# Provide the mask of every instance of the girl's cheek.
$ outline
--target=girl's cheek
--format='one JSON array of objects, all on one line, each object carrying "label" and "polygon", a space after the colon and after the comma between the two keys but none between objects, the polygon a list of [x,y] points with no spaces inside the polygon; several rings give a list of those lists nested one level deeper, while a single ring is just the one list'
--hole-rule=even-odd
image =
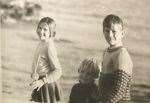
[{"label": "girl's cheek", "polygon": [[37,32],[38,37],[40,38],[41,37],[39,33]]},{"label": "girl's cheek", "polygon": [[40,31],[37,31],[38,36],[41,37],[41,35]]},{"label": "girl's cheek", "polygon": [[52,35],[50,33],[48,37],[52,37]]}]

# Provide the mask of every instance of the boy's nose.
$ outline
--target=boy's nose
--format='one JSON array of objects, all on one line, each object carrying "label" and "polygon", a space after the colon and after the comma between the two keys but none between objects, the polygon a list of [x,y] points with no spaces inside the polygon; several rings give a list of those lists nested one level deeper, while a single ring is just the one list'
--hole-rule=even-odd
[{"label": "boy's nose", "polygon": [[42,29],[40,32],[41,36],[44,36],[44,31]]},{"label": "boy's nose", "polygon": [[113,37],[113,33],[110,29],[109,34],[110,35],[108,36]]}]

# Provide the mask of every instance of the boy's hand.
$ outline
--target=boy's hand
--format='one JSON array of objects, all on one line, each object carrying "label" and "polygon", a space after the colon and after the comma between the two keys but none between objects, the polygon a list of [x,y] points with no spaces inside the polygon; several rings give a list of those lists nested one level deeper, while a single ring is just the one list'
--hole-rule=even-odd
[{"label": "boy's hand", "polygon": [[35,88],[36,90],[36,87],[38,92],[39,90],[44,84],[43,80],[36,80],[38,81],[34,81],[34,82],[30,84],[34,90]]}]

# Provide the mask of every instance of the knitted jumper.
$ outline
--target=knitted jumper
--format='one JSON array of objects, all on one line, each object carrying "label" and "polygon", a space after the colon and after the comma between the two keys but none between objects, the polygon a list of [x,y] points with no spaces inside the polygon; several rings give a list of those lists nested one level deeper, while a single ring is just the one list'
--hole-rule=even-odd
[{"label": "knitted jumper", "polygon": [[118,103],[124,100],[130,100],[130,90],[132,75],[132,70],[133,66],[132,61],[128,52],[125,47],[117,47],[119,48],[111,49],[106,49],[103,56],[102,69],[100,76],[99,83],[99,90],[100,100],[104,102],[105,103]]}]

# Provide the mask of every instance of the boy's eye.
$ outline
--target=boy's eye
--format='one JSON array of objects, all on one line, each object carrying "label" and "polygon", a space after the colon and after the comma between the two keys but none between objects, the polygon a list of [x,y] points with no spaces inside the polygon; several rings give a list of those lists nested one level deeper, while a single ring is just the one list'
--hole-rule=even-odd
[{"label": "boy's eye", "polygon": [[106,29],[105,27],[104,32],[108,33],[110,31],[107,27]]},{"label": "boy's eye", "polygon": [[111,31],[114,33],[116,33],[116,31]]},{"label": "boy's eye", "polygon": [[111,31],[107,29],[107,30],[104,31],[108,33]]},{"label": "boy's eye", "polygon": [[40,30],[43,28],[39,27],[37,28]]}]

